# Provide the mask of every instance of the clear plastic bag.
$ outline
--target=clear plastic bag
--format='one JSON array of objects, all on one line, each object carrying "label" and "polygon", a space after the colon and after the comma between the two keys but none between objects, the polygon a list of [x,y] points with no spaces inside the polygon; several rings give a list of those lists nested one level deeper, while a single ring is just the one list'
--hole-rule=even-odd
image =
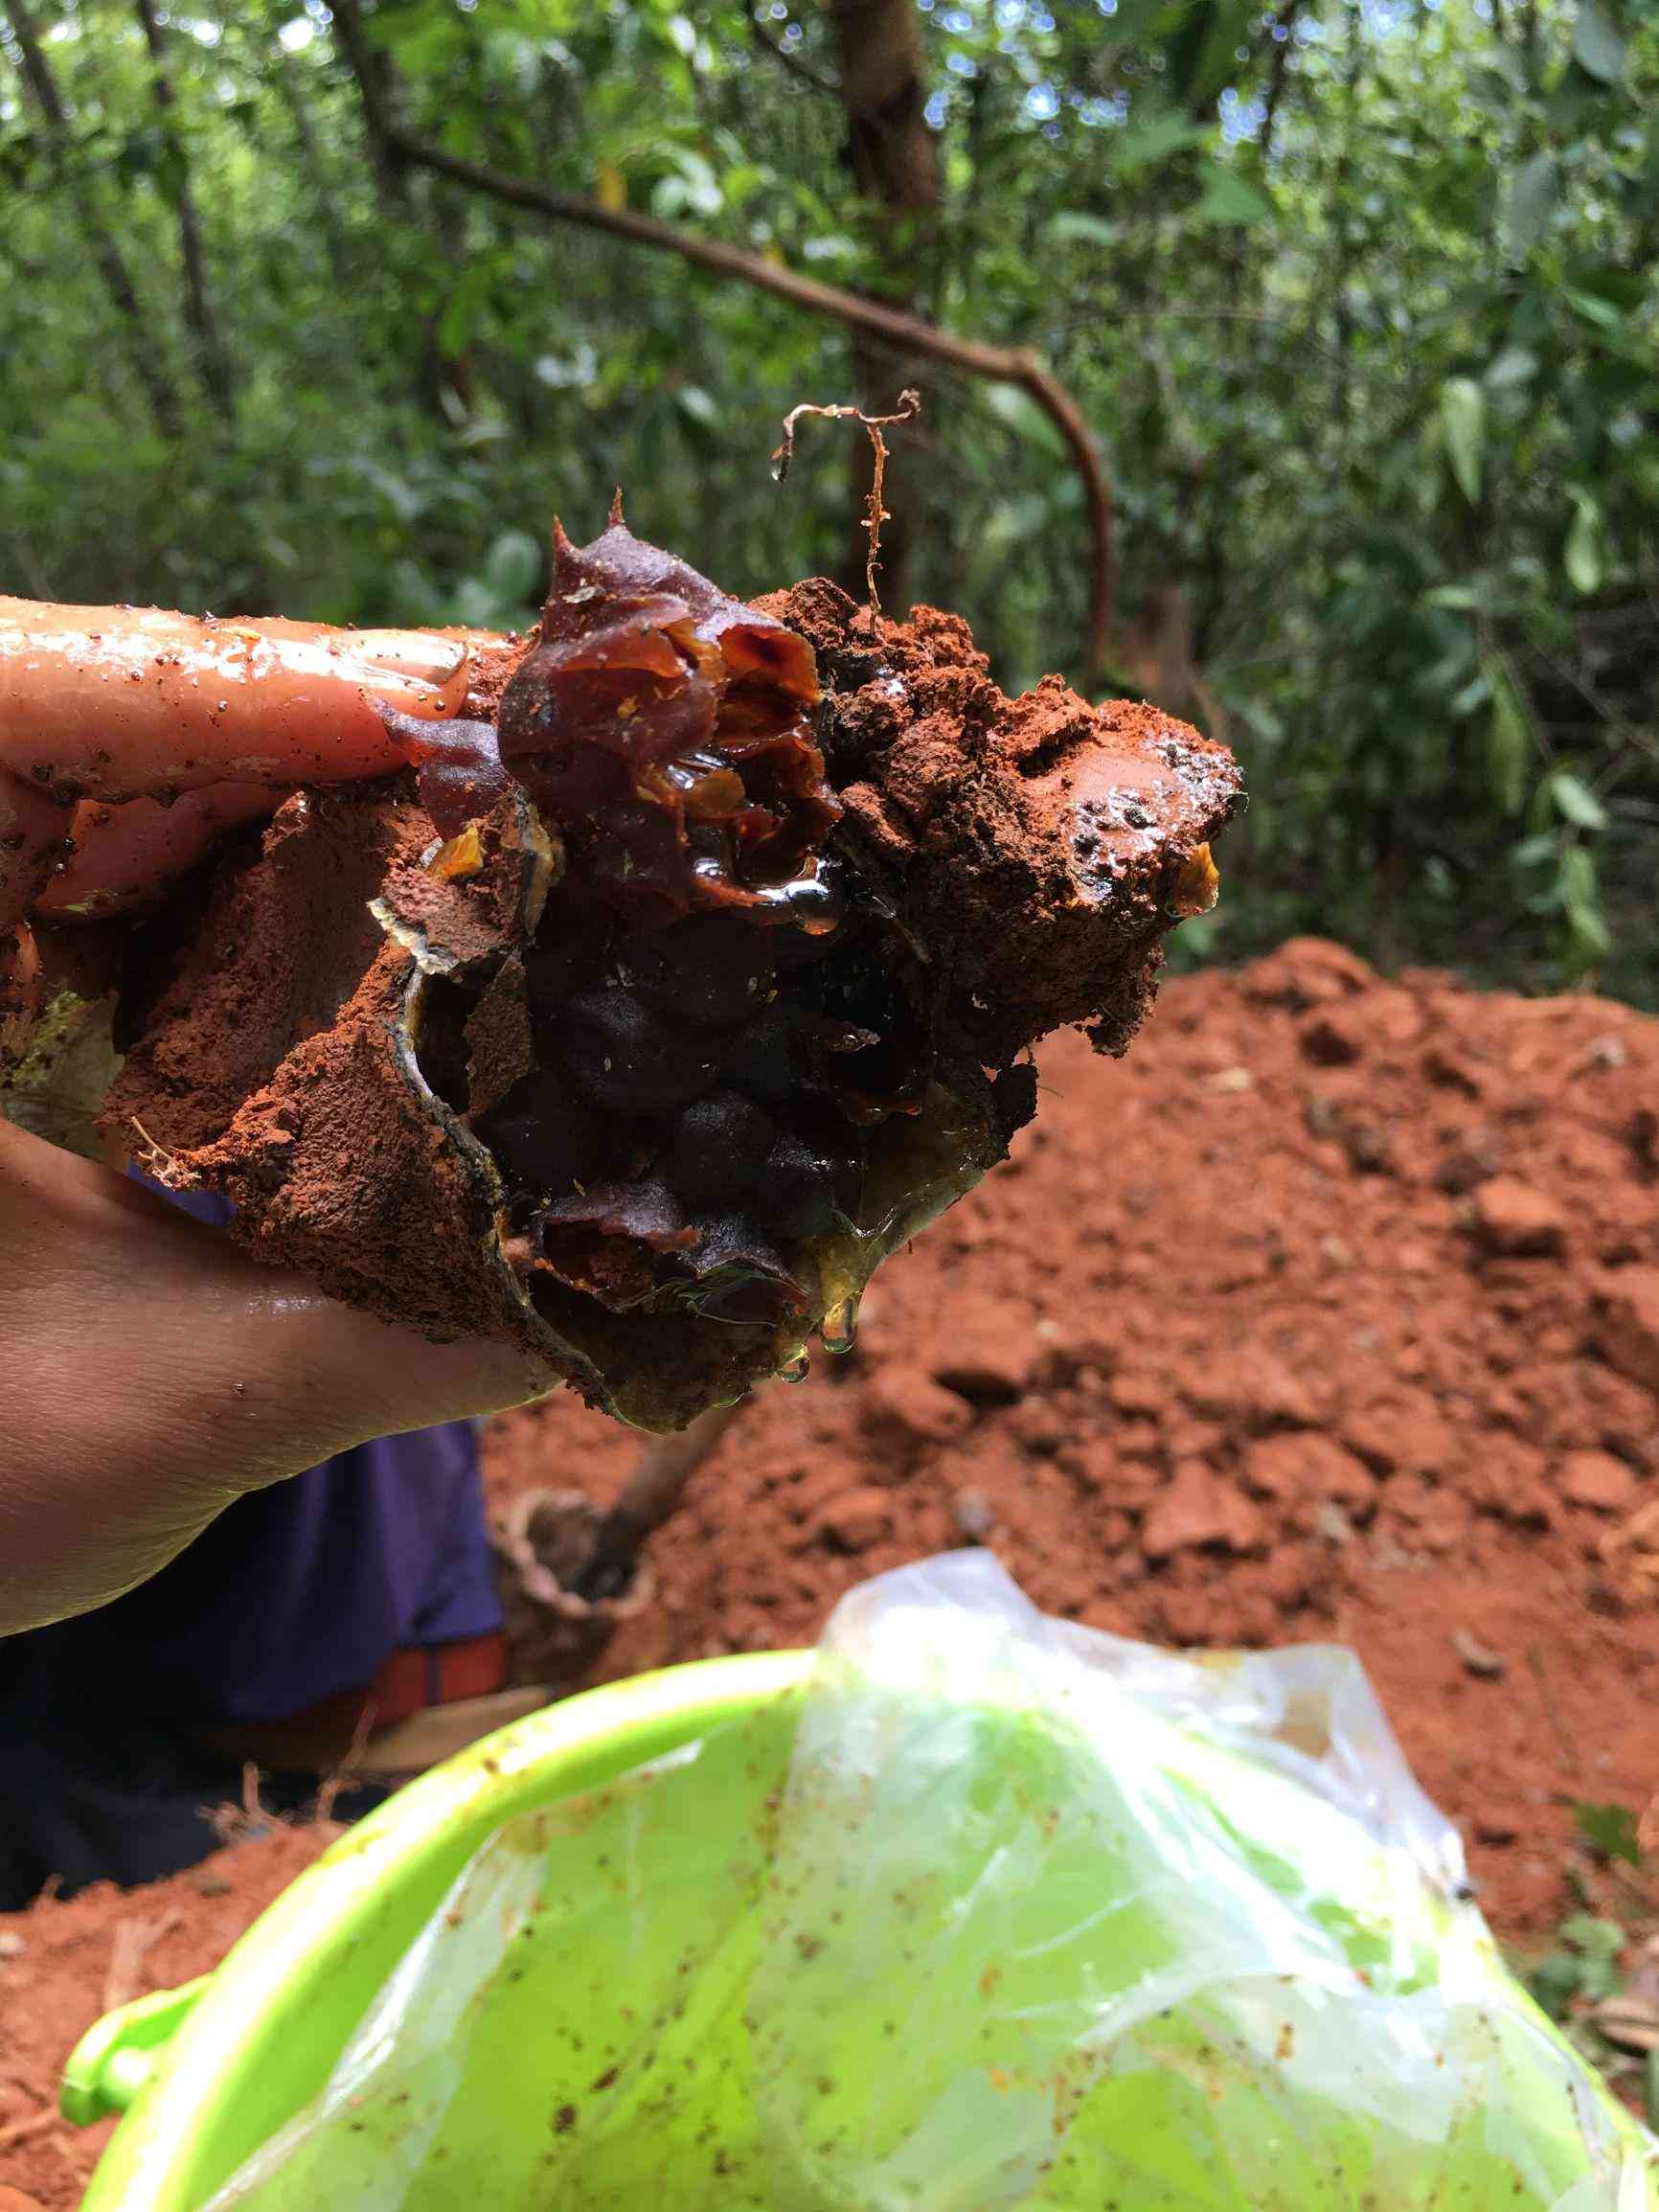
[{"label": "clear plastic bag", "polygon": [[1271,1655],[1174,1656],[1042,1617],[984,1552],[907,1567],[852,1591],[836,1610],[799,1704],[726,1727],[608,1788],[519,1816],[481,1848],[383,1990],[323,2094],[213,2200],[220,2207],[427,2212],[465,2202],[570,2212],[1649,2212],[1658,2147],[1614,2102],[1507,1974],[1467,1890],[1458,1838],[1416,1786],[1353,1656],[1311,1648]]}]

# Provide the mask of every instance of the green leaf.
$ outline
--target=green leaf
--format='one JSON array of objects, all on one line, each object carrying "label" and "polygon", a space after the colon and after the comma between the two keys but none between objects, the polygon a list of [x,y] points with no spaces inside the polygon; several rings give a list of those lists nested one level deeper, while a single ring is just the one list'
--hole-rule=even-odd
[{"label": "green leaf", "polygon": [[1117,226],[1106,219],[1086,211],[1062,210],[1052,218],[1047,227],[1047,238],[1055,244],[1084,244],[1104,246],[1114,243],[1118,236]]},{"label": "green leaf", "polygon": [[1617,1922],[1585,1913],[1570,1915],[1561,1925],[1560,1933],[1563,1940],[1585,1958],[1603,1964],[1611,1963],[1625,1948],[1628,1940],[1625,1929]]},{"label": "green leaf", "polygon": [[1276,212],[1271,202],[1233,170],[1211,163],[1204,170],[1204,193],[1195,214],[1200,221],[1215,225],[1242,226],[1273,221]]},{"label": "green leaf", "polygon": [[1113,167],[1120,175],[1128,175],[1191,146],[1206,141],[1211,135],[1207,127],[1191,123],[1183,114],[1154,113],[1142,122],[1131,121],[1117,139],[1112,155]]},{"label": "green leaf", "polygon": [[1576,1954],[1564,1950],[1552,1953],[1538,1964],[1529,1979],[1534,1998],[1550,2018],[1559,2023],[1565,2022],[1580,1991],[1580,1960]]},{"label": "green leaf", "polygon": [[1604,959],[1612,947],[1612,939],[1603,913],[1594,861],[1589,850],[1577,844],[1563,855],[1559,880],[1560,901],[1574,946],[1587,964]]},{"label": "green leaf", "polygon": [[1238,72],[1237,49],[1248,40],[1252,20],[1260,11],[1254,0],[1220,0],[1208,8],[1209,20],[1197,57],[1182,92],[1188,103],[1202,103],[1215,97]]},{"label": "green leaf", "polygon": [[689,384],[678,387],[674,396],[677,406],[690,422],[702,429],[713,429],[718,426],[720,417],[717,403],[712,395],[700,385]]},{"label": "green leaf", "polygon": [[651,193],[652,212],[666,219],[686,213],[708,218],[720,212],[724,197],[716,171],[704,156],[691,148],[680,147],[668,148],[668,158],[677,173],[662,178]]},{"label": "green leaf", "polygon": [[836,232],[817,234],[804,240],[800,249],[802,258],[808,262],[850,262],[856,259],[859,251],[857,241],[848,234]]},{"label": "green leaf", "polygon": [[1519,813],[1526,800],[1528,771],[1533,760],[1533,736],[1529,719],[1511,675],[1502,661],[1493,661],[1486,667],[1490,685],[1491,712],[1488,736],[1488,753],[1493,791],[1503,811],[1511,817]]},{"label": "green leaf", "polygon": [[1637,1815],[1627,1807],[1620,1804],[1580,1801],[1574,1805],[1574,1816],[1579,1832],[1591,1846],[1604,1858],[1623,1861],[1638,1868],[1642,1862]]},{"label": "green leaf", "polygon": [[487,305],[493,281],[493,271],[488,262],[478,262],[464,270],[446,300],[439,319],[437,334],[439,344],[444,354],[455,355],[465,350]]},{"label": "green leaf", "polygon": [[1520,840],[1511,850],[1511,857],[1516,866],[1525,869],[1535,868],[1554,858],[1557,848],[1557,835],[1552,831],[1532,835]]},{"label": "green leaf", "polygon": [[1024,390],[1006,384],[989,385],[985,393],[985,403],[1008,427],[1057,459],[1064,457],[1065,447],[1060,433],[1050,417]]},{"label": "green leaf", "polygon": [[1625,39],[1595,0],[1579,0],[1573,34],[1573,54],[1581,68],[1603,84],[1620,84],[1625,77],[1626,54]]},{"label": "green leaf", "polygon": [[1549,778],[1550,796],[1558,813],[1575,827],[1590,832],[1602,832],[1607,826],[1607,815],[1600,801],[1586,784],[1569,769],[1556,769]]},{"label": "green leaf", "polygon": [[1538,355],[1523,347],[1510,346],[1501,351],[1489,367],[1484,379],[1489,391],[1501,391],[1531,381],[1539,367]]},{"label": "green leaf", "polygon": [[1575,506],[1563,551],[1563,566],[1570,582],[1579,593],[1587,596],[1595,592],[1602,582],[1602,524],[1601,510],[1593,494],[1576,488],[1572,494]]},{"label": "green leaf", "polygon": [[1572,287],[1564,287],[1562,295],[1580,317],[1600,328],[1610,331],[1623,331],[1625,318],[1618,307],[1611,302],[1594,293]]},{"label": "green leaf", "polygon": [[1547,150],[1533,154],[1512,171],[1506,198],[1504,222],[1508,250],[1517,258],[1523,258],[1536,240],[1556,205],[1558,190],[1557,168],[1555,155]]},{"label": "green leaf", "polygon": [[1481,386],[1472,378],[1461,376],[1445,380],[1441,389],[1441,417],[1448,461],[1455,480],[1471,505],[1480,498],[1485,437],[1486,399]]}]

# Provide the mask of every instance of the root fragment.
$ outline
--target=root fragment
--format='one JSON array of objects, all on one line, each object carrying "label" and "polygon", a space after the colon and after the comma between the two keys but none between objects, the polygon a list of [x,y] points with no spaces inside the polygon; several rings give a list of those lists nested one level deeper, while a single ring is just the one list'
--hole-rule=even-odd
[{"label": "root fragment", "polygon": [[772,456],[774,481],[784,483],[793,457],[796,422],[804,416],[854,421],[863,425],[870,437],[874,454],[873,481],[866,513],[867,541],[866,581],[870,619],[873,629],[880,609],[876,581],[882,523],[893,518],[882,503],[888,448],[881,433],[883,428],[911,422],[919,416],[921,404],[920,392],[909,386],[900,393],[898,412],[883,416],[871,416],[851,403],[800,403],[784,420],[782,441]]}]

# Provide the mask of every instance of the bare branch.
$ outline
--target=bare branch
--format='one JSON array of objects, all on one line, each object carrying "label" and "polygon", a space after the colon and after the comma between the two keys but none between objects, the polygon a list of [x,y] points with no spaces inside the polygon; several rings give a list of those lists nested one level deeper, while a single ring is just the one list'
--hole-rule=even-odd
[{"label": "bare branch", "polygon": [[1084,489],[1093,554],[1085,673],[1095,675],[1109,660],[1116,596],[1115,516],[1100,449],[1079,404],[1035,352],[989,344],[947,331],[913,314],[805,276],[743,249],[685,231],[630,210],[616,210],[449,154],[387,119],[387,137],[405,160],[512,207],[660,251],[770,293],[807,312],[832,319],[906,353],[924,357],[1025,391],[1060,432]]},{"label": "bare branch", "polygon": [[804,57],[771,36],[761,17],[751,13],[749,19],[753,40],[758,49],[815,91],[833,98],[839,97],[839,86],[836,80],[818,70]]},{"label": "bare branch", "polygon": [[124,328],[128,356],[159,431],[170,439],[179,435],[182,416],[181,404],[125,261],[99,205],[79,157],[73,126],[28,0],[8,0],[11,28],[19,49],[23,76],[43,118],[49,157],[75,206],[84,239],[111,306]]},{"label": "bare branch", "polygon": [[175,95],[162,25],[155,0],[133,0],[151,62],[153,95],[172,168],[170,189],[178,231],[183,282],[183,308],[203,386],[219,414],[229,421],[235,415],[233,370],[214,312],[207,280],[205,252],[185,142],[178,128]]}]

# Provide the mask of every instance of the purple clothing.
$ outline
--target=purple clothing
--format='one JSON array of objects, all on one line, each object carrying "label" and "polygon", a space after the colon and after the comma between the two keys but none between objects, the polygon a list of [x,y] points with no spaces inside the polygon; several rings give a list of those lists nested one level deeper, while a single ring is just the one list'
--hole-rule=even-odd
[{"label": "purple clothing", "polygon": [[[500,1626],[472,1425],[463,1422],[371,1443],[232,1504],[188,1549],[147,1583],[105,1608],[0,1645],[0,1686],[10,1661],[27,1653],[61,1674],[81,1676],[128,1712],[197,1726],[284,1719],[332,1694],[366,1685],[395,1650],[478,1635]],[[5,1699],[0,1695],[0,1748],[6,1741]]]},{"label": "purple clothing", "polygon": [[[500,1627],[473,1423],[461,1422],[372,1442],[231,1504],[195,1541],[147,1583],[100,1610],[0,1641],[0,1910],[21,1906],[53,1875],[70,1891],[98,1879],[148,1881],[202,1859],[216,1842],[208,1809],[240,1796],[240,1768],[205,1751],[198,1731],[235,1723],[284,1720],[330,1695],[365,1686],[396,1650],[476,1636]],[[296,1809],[315,1793],[315,1776],[275,1779],[264,1786],[266,1806]],[[229,1217],[223,1200],[175,1197],[171,1202],[215,1226]],[[373,1790],[340,1812],[366,1809]]]},{"label": "purple clothing", "polygon": [[[187,1550],[148,1583],[97,1613],[35,1633],[63,1642],[59,1660],[121,1685],[128,1708],[199,1725],[284,1719],[335,1693],[366,1685],[395,1650],[483,1634],[502,1625],[487,1531],[474,1423],[459,1422],[374,1441],[233,1504]],[[211,1194],[172,1194],[136,1174],[133,1177],[206,1225],[224,1226],[234,1209]]]}]

